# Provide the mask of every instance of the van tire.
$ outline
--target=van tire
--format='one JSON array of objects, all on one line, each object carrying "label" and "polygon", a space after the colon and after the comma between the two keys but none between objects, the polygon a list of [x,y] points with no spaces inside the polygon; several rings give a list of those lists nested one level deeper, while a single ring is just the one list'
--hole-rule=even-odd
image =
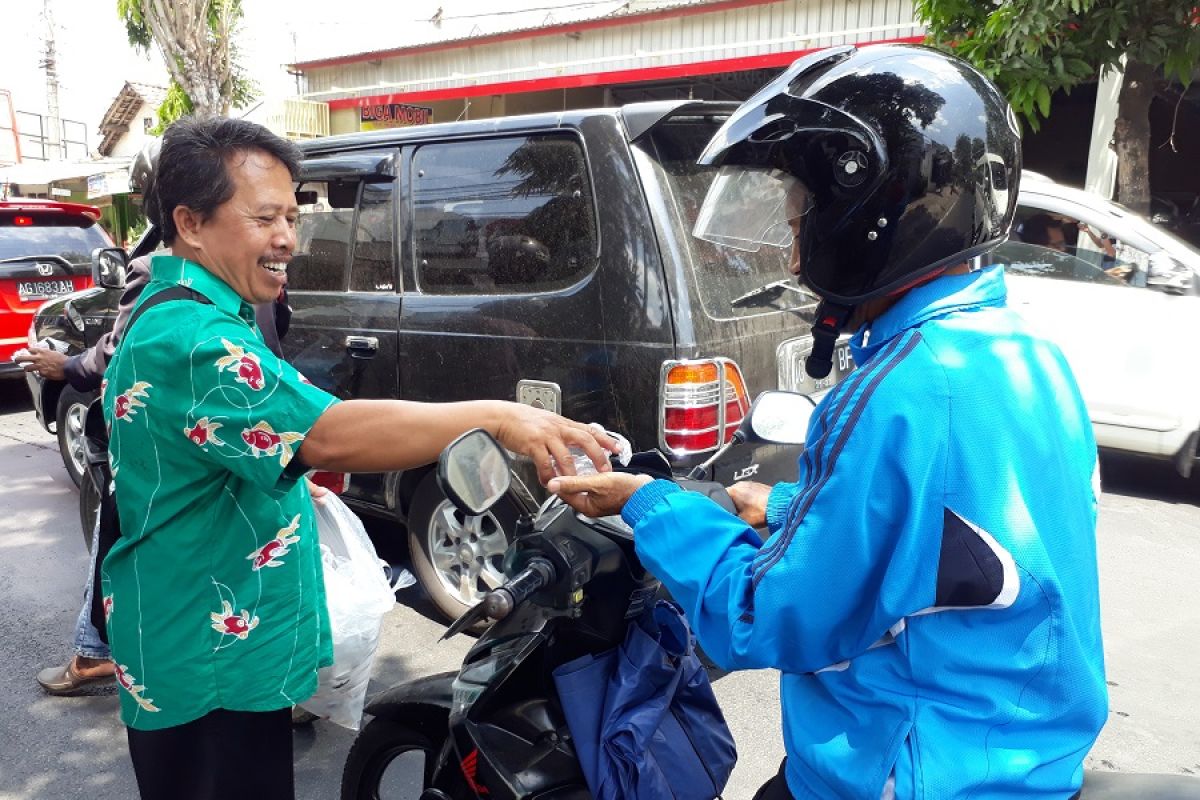
[{"label": "van tire", "polygon": [[60,454],[67,472],[76,487],[80,487],[83,472],[86,467],[86,451],[84,447],[84,423],[89,405],[94,397],[94,393],[82,393],[66,384],[59,395],[56,412],[56,432]]},{"label": "van tire", "polygon": [[[448,620],[455,620],[480,600],[485,592],[499,585],[503,579],[502,562],[518,514],[506,497],[484,515],[468,518],[447,499],[437,483],[436,473],[432,471],[417,485],[408,514],[408,536],[413,570],[422,587],[440,613]],[[473,630],[481,630],[489,624],[485,621]]]}]

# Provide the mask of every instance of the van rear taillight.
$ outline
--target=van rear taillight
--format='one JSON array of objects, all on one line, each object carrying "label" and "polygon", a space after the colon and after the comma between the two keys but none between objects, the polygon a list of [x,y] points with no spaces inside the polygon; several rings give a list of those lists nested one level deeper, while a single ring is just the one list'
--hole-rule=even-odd
[{"label": "van rear taillight", "polygon": [[667,361],[663,363],[660,397],[660,443],[669,454],[676,455],[712,451],[731,438],[749,407],[748,394],[743,377],[736,363],[726,357],[691,361]]}]

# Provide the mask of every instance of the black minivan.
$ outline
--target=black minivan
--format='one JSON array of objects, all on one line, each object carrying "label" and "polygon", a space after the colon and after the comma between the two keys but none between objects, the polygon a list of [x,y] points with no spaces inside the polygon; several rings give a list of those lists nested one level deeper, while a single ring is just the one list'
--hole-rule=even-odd
[{"label": "black minivan", "polygon": [[[853,367],[843,344],[830,377],[816,383],[803,372],[815,299],[787,279],[788,251],[768,247],[752,253],[713,246],[690,235],[696,215],[717,170],[696,165],[696,158],[736,103],[673,101],[347,134],[304,142],[296,252],[287,272],[293,319],[283,345],[286,356],[309,380],[340,397],[445,401],[494,398],[530,403],[622,433],[639,449],[659,448],[683,471],[729,440],[756,393],[776,387],[816,395]],[[416,575],[442,613],[454,618],[499,581],[510,522],[500,510],[482,518],[465,518],[444,498],[429,468],[404,473],[352,475],[342,496],[358,510],[393,520],[406,529]],[[744,445],[730,450],[716,466],[716,480],[783,480],[795,475],[795,449]],[[43,309],[48,328],[62,328],[62,303]]]}]

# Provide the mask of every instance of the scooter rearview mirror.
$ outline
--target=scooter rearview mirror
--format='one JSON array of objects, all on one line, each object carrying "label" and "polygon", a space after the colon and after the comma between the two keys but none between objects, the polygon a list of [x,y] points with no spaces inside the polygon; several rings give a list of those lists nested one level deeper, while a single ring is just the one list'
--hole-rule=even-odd
[{"label": "scooter rearview mirror", "polygon": [[448,499],[463,513],[473,516],[483,514],[508,492],[512,481],[509,458],[502,446],[484,429],[475,429],[464,434],[449,445],[439,457],[437,479],[440,487]]},{"label": "scooter rearview mirror", "polygon": [[786,445],[800,445],[805,443],[807,431],[815,404],[809,396],[794,392],[773,390],[761,393],[755,400],[737,432],[737,437],[746,442]]},{"label": "scooter rearview mirror", "polygon": [[707,459],[690,470],[687,477],[693,480],[702,480],[708,473],[709,468],[733,446],[747,442],[783,445],[800,445],[805,443],[807,429],[815,403],[809,396],[799,393],[773,390],[761,393],[755,400],[730,440]]}]

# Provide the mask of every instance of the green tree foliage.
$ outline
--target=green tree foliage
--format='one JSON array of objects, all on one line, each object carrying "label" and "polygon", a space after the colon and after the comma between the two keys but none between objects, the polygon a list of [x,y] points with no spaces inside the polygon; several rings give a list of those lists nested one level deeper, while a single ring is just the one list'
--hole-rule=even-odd
[{"label": "green tree foliage", "polygon": [[[257,97],[257,87],[239,63],[231,34],[243,15],[241,0],[117,0],[117,11],[125,25],[129,43],[147,53],[155,42],[166,59],[171,79],[166,97],[157,110],[157,134],[173,121],[200,108],[209,113],[227,113],[230,108],[244,108]],[[187,21],[204,19],[204,30],[197,36],[192,25],[192,35],[178,35],[188,29]],[[205,63],[211,69],[195,69],[196,63]],[[203,99],[198,103],[193,98],[193,94]]]},{"label": "green tree foliage", "polygon": [[1200,56],[1200,11],[1195,0],[1003,0],[997,3],[980,0],[915,0],[915,12],[928,28],[928,42],[972,62],[999,85],[1014,108],[1035,131],[1050,113],[1052,94],[1095,79],[1104,71],[1121,68],[1122,55],[1127,59],[1115,139],[1121,164],[1117,186],[1124,202],[1144,208],[1148,206],[1148,189],[1149,107],[1159,75],[1188,84]]}]

